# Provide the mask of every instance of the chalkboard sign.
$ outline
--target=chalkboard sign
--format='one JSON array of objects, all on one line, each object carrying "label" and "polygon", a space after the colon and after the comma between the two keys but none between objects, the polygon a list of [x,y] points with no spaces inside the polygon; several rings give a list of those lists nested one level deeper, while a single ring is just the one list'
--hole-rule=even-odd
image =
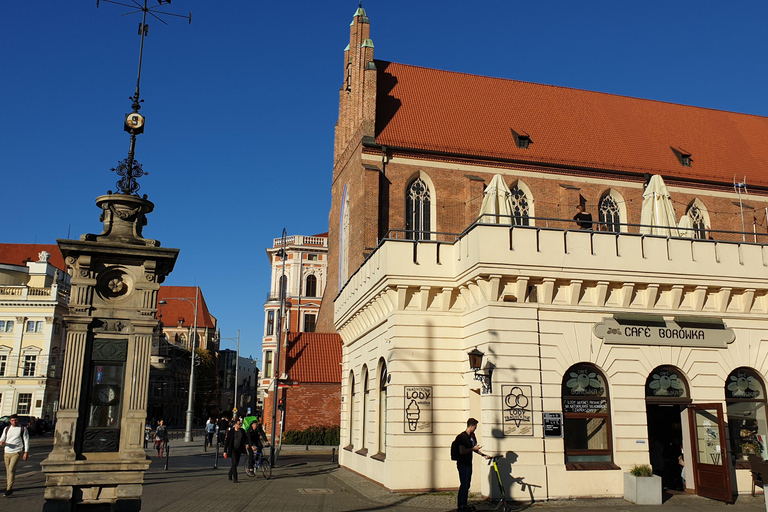
[{"label": "chalkboard sign", "polygon": [[552,437],[563,438],[563,416],[561,412],[551,413],[543,412],[543,417],[544,437]]}]

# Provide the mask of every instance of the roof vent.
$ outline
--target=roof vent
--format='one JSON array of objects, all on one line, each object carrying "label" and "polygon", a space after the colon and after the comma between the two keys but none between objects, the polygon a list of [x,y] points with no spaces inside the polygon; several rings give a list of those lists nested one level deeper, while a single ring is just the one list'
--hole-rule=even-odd
[{"label": "roof vent", "polygon": [[532,142],[529,134],[524,132],[518,132],[511,128],[511,134],[512,132],[516,144],[518,148],[528,149],[531,142]]}]

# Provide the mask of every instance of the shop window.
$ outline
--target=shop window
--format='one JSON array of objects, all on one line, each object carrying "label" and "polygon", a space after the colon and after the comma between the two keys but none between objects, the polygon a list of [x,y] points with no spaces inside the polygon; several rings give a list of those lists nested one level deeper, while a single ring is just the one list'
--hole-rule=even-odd
[{"label": "shop window", "polygon": [[764,383],[757,373],[749,368],[738,368],[731,373],[726,380],[725,390],[728,426],[730,433],[730,442],[731,456],[737,467],[748,467],[747,459],[749,455],[756,455],[764,459],[768,456],[766,442],[766,437],[768,433],[768,425],[766,421],[766,401]]},{"label": "shop window", "polygon": [[355,383],[354,374],[350,371],[349,382],[349,391],[348,398],[349,396],[348,410],[348,444],[347,449],[352,450],[354,443],[354,419],[355,413],[354,409],[355,397]]},{"label": "shop window", "polygon": [[597,368],[588,364],[579,364],[567,369],[562,384],[562,402],[564,417],[564,441],[566,469],[613,469],[618,467],[612,464],[612,443],[609,395],[605,378]]},{"label": "shop window", "polygon": [[361,411],[360,444],[362,452],[366,450],[367,413],[368,399],[369,395],[368,378],[368,373],[367,366],[364,365],[362,372],[362,382],[363,390],[361,404]]},{"label": "shop window", "polygon": [[306,277],[305,292],[305,297],[317,297],[317,279],[315,275],[310,275]]},{"label": "shop window", "polygon": [[29,415],[31,410],[32,398],[32,393],[20,393],[18,396],[18,403],[17,407],[16,414],[23,415]]},{"label": "shop window", "polygon": [[514,225],[522,225],[526,226],[530,225],[529,201],[524,191],[516,186],[511,189],[511,200],[513,221]]},{"label": "shop window", "polygon": [[428,186],[421,178],[417,178],[409,186],[406,193],[406,238],[413,240],[430,239],[431,221],[430,216],[431,212],[430,197],[430,191]]},{"label": "shop window", "polygon": [[384,461],[386,452],[387,418],[387,392],[388,374],[386,364],[382,358],[379,363],[378,394],[378,402],[377,406],[378,412],[377,422],[378,444],[377,454],[371,458]]}]

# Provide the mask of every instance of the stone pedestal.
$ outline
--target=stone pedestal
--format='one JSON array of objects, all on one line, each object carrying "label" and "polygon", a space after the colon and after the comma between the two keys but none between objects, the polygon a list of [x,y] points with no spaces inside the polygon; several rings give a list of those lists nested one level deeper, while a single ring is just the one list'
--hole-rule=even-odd
[{"label": "stone pedestal", "polygon": [[144,474],[150,463],[143,448],[152,334],[158,322],[155,318],[159,285],[173,269],[179,250],[160,248],[159,242],[142,238],[142,229],[154,205],[145,199],[125,194],[111,194],[97,198],[97,204],[102,210],[103,232],[98,235],[86,234],[79,240],[57,240],[72,275],[72,288],[68,314],[65,318],[67,332],[63,379],[52,453],[42,464],[46,479],[46,511],[88,510],[139,510]]}]

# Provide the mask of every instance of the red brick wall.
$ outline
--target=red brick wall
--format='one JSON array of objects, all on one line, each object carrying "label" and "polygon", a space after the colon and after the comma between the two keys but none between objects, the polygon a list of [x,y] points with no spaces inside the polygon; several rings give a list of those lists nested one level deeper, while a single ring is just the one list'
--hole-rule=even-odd
[{"label": "red brick wall", "polygon": [[[285,405],[285,423],[282,431],[293,430],[302,430],[312,426],[340,426],[341,394],[341,385],[330,383],[303,383],[298,387],[284,388],[280,390],[278,398],[283,398]],[[274,398],[270,396],[265,402],[265,411],[264,416],[265,432],[271,433],[272,407]],[[280,416],[278,410],[278,423]]]}]

